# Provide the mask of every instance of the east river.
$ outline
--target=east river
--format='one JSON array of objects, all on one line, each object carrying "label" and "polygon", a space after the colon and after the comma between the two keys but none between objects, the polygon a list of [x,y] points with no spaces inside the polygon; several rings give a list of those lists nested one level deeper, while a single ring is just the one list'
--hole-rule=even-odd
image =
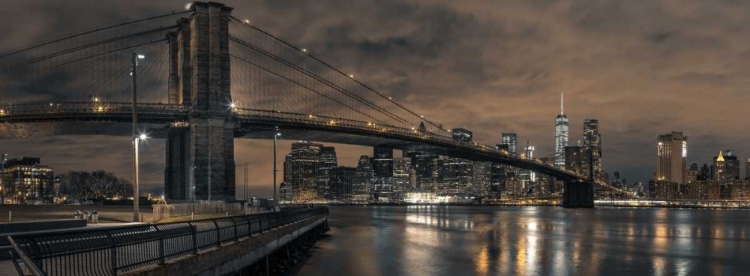
[{"label": "east river", "polygon": [[331,206],[329,237],[318,242],[309,259],[292,274],[299,275],[580,275],[750,275],[750,210],[670,209],[630,208],[567,209],[551,207],[426,206]]}]

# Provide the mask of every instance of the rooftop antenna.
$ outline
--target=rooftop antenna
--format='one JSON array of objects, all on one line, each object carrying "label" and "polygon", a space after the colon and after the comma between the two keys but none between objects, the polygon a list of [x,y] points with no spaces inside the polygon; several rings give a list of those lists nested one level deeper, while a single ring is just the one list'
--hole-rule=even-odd
[{"label": "rooftop antenna", "polygon": [[564,102],[564,95],[565,94],[561,93],[561,113],[559,114],[564,115],[564,108],[563,110]]}]

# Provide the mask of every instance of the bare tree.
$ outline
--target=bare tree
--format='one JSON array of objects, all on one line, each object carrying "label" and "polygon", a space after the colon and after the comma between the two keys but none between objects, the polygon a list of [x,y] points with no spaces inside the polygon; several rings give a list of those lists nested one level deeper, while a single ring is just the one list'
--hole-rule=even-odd
[{"label": "bare tree", "polygon": [[113,173],[99,170],[100,171],[86,172],[72,171],[66,174],[60,176],[61,180],[60,187],[60,193],[67,196],[72,199],[83,200],[99,200],[108,198],[132,196],[132,192],[131,183],[124,179],[116,177]]}]

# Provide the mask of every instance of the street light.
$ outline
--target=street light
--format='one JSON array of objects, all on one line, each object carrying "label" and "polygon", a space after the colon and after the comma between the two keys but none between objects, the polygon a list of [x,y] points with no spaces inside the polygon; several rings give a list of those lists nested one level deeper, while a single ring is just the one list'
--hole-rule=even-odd
[{"label": "street light", "polygon": [[146,58],[143,54],[132,53],[131,64],[132,88],[132,134],[134,155],[133,162],[133,180],[134,184],[133,199],[133,222],[139,222],[139,193],[138,164],[139,166],[138,157],[138,150],[139,140],[144,140],[148,137],[144,134],[136,136],[137,128],[137,70],[138,60]]},{"label": "street light", "polygon": [[279,132],[279,128],[278,126],[274,126],[274,132],[273,137],[274,141],[273,154],[273,199],[275,204],[279,202],[278,200],[277,189],[277,170],[278,172],[277,165],[277,137],[281,136],[281,133]]}]

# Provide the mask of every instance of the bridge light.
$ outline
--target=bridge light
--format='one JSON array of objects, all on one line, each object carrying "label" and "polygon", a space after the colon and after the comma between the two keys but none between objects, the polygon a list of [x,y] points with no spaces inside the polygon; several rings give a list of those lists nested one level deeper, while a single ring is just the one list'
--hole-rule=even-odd
[{"label": "bridge light", "polygon": [[420,115],[421,118],[424,118],[424,115]]},{"label": "bridge light", "polygon": [[139,59],[145,59],[145,55],[141,54],[138,54],[137,57]]},{"label": "bridge light", "polygon": [[305,52],[306,54],[307,50],[306,48],[302,48],[302,52]]},{"label": "bridge light", "polygon": [[99,102],[99,98],[98,97],[94,97],[93,100],[95,102]]},{"label": "bridge light", "polygon": [[349,75],[350,78],[354,78],[354,75],[352,74]]},{"label": "bridge light", "polygon": [[392,100],[392,97],[388,97],[389,100]]},{"label": "bridge light", "polygon": [[185,4],[185,8],[186,10],[190,10],[192,7],[193,3],[192,2],[188,2],[190,3]]},{"label": "bridge light", "polygon": [[276,136],[280,137],[282,135],[279,131],[278,133],[277,131]]},{"label": "bridge light", "polygon": [[230,107],[234,109],[235,107],[236,109],[236,103],[232,103],[231,102]]},{"label": "bridge light", "polygon": [[147,134],[140,134],[138,138],[141,140],[145,140],[149,138],[148,137]]}]

